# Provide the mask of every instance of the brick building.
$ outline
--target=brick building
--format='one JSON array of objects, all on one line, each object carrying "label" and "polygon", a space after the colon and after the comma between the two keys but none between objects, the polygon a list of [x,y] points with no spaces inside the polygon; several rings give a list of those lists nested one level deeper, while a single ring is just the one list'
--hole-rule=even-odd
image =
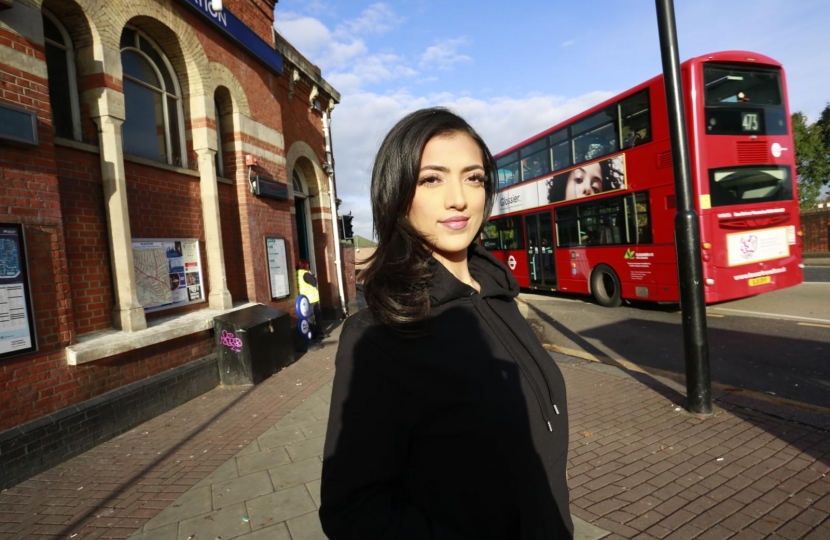
[{"label": "brick building", "polygon": [[[0,222],[25,226],[34,352],[0,351],[0,487],[11,485],[218,384],[212,323],[215,316],[247,304],[260,303],[292,313],[297,290],[294,268],[300,259],[307,259],[321,281],[321,304],[331,312],[339,312],[355,288],[338,279],[341,256],[335,232],[333,159],[327,151],[326,130],[339,95],[322,77],[320,72],[273,30],[274,0],[225,0],[223,12],[209,9],[210,0],[0,0]],[[265,238],[284,239],[283,278],[272,287]],[[144,270],[166,246],[170,275],[159,280],[161,266]],[[9,142],[25,130],[26,118],[30,118],[36,140]]]},{"label": "brick building", "polygon": [[830,208],[821,208],[802,210],[801,214],[802,229],[804,232],[804,252],[830,252]]}]

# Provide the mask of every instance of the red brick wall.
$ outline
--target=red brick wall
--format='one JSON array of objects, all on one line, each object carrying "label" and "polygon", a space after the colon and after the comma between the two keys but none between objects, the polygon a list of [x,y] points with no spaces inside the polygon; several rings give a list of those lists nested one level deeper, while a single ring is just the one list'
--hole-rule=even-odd
[{"label": "red brick wall", "polygon": [[113,293],[106,217],[99,154],[58,146],[56,152],[63,219],[66,239],[66,251],[72,296],[76,334],[80,335],[111,328],[112,324]]},{"label": "red brick wall", "polygon": [[219,187],[220,216],[222,231],[222,238],[227,285],[233,301],[248,300],[242,243],[242,239],[236,190],[235,186],[221,183]]},{"label": "red brick wall", "polygon": [[802,229],[804,233],[804,252],[825,252],[830,251],[830,241],[828,238],[828,229],[830,229],[830,209],[818,209],[812,210],[802,211],[801,215]]},{"label": "red brick wall", "polygon": [[213,353],[216,345],[209,332],[203,332],[79,366],[67,366],[63,350],[47,355],[29,355],[3,360],[3,369],[0,373],[0,401],[4,408],[0,420],[0,431],[91,398]]}]

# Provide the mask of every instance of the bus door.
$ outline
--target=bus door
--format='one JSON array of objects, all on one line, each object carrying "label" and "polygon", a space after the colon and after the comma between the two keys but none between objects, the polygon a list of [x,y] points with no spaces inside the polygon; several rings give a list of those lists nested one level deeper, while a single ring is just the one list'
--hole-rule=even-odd
[{"label": "bus door", "polygon": [[529,272],[531,288],[554,288],[556,284],[556,275],[553,245],[554,245],[553,224],[552,215],[550,211],[525,215],[525,228],[527,236],[527,247]]}]

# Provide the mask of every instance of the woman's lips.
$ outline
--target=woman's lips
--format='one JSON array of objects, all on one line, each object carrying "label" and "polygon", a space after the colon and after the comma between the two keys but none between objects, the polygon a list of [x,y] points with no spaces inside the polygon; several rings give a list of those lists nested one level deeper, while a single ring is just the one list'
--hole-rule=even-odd
[{"label": "woman's lips", "polygon": [[470,218],[458,217],[454,217],[440,222],[440,223],[449,228],[455,230],[460,230],[465,228]]}]

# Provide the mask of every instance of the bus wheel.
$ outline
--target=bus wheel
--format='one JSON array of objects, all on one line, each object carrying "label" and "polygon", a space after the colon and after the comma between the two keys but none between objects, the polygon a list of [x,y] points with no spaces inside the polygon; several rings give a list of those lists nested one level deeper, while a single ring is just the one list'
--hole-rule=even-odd
[{"label": "bus wheel", "polygon": [[603,264],[599,264],[593,271],[591,277],[591,288],[592,294],[597,303],[605,307],[618,307],[622,304],[620,282],[618,277],[612,268]]}]

